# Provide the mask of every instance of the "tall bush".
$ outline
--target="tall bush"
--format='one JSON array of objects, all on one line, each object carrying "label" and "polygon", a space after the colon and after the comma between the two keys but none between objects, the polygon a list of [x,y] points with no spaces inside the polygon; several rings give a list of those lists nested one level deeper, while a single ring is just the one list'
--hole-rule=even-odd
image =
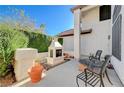
[{"label": "tall bush", "polygon": [[62,45],[63,45],[63,38],[58,38],[58,42]]},{"label": "tall bush", "polygon": [[34,48],[38,49],[38,52],[48,52],[48,48],[51,42],[52,38],[51,37],[38,32],[24,32],[29,38],[29,42],[28,47],[30,48]]},{"label": "tall bush", "polygon": [[7,67],[9,63],[10,64],[11,63],[13,56],[14,58],[14,53],[17,48],[27,47],[28,43],[28,39],[23,33],[13,29],[14,28],[11,28],[6,25],[0,25],[0,76],[2,76],[6,75],[6,74],[8,71]]}]

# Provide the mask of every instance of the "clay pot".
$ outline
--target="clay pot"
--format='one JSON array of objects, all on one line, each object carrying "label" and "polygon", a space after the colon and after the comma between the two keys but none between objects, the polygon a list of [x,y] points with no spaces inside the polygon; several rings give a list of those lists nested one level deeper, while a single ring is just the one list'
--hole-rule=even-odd
[{"label": "clay pot", "polygon": [[32,83],[36,83],[40,81],[42,78],[42,73],[44,69],[42,65],[40,64],[35,63],[37,64],[33,65],[30,69],[29,67],[28,73],[31,79]]}]

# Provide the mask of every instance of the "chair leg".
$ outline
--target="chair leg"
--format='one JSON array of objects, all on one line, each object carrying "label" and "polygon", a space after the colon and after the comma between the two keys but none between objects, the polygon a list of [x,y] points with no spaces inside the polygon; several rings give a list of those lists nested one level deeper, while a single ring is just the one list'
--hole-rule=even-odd
[{"label": "chair leg", "polygon": [[112,82],[111,82],[107,72],[107,70],[105,70],[105,73],[108,80],[111,85],[113,85]]},{"label": "chair leg", "polygon": [[79,86],[78,81],[78,77],[76,77],[76,81],[78,88]]},{"label": "chair leg", "polygon": [[100,81],[102,86],[105,87],[103,80],[103,76],[101,74],[100,79]]},{"label": "chair leg", "polygon": [[85,85],[87,88],[87,81],[85,81]]},{"label": "chair leg", "polygon": [[87,86],[87,73],[85,71],[85,79],[86,77],[85,83],[86,88]]},{"label": "chair leg", "polygon": [[101,83],[100,81],[100,88],[102,84]]}]

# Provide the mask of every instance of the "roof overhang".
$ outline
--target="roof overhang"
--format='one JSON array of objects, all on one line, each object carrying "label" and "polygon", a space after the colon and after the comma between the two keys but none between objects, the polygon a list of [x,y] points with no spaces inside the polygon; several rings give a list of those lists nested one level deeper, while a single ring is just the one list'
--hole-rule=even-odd
[{"label": "roof overhang", "polygon": [[76,9],[80,9],[82,11],[80,12],[85,12],[89,10],[98,6],[99,5],[79,5],[77,6],[76,6],[72,8],[71,7],[72,14]]},{"label": "roof overhang", "polygon": [[88,5],[76,5],[75,7],[71,8],[71,11],[73,14],[74,10],[79,9],[81,9],[87,6]]},{"label": "roof overhang", "polygon": [[[74,35],[74,29],[70,29],[70,30],[65,31],[59,34],[59,37],[63,37],[72,36]],[[87,30],[82,30],[80,33],[81,35],[86,34],[88,34],[92,32],[92,29],[85,29]]]}]

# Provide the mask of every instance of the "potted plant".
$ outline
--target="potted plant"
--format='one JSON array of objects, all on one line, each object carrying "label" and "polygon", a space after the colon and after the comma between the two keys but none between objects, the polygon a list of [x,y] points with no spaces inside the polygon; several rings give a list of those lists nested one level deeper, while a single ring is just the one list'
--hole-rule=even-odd
[{"label": "potted plant", "polygon": [[42,74],[44,70],[44,67],[40,64],[41,60],[37,59],[35,60],[34,61],[32,67],[28,69],[28,73],[31,79],[32,83],[36,83],[40,81],[42,78]]}]

